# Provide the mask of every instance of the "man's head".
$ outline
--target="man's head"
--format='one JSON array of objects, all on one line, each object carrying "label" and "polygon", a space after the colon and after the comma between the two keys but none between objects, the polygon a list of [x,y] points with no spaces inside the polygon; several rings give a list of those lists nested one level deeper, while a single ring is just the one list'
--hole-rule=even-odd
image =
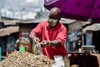
[{"label": "man's head", "polygon": [[50,14],[48,20],[48,24],[49,22],[50,27],[52,27],[56,26],[59,21],[61,17],[61,12],[59,8],[54,7],[54,9],[53,7],[50,11]]}]

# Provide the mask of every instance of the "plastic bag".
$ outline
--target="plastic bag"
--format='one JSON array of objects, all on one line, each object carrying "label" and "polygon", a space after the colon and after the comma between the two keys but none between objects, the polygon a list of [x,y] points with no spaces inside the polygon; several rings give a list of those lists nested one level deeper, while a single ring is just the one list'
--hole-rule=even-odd
[{"label": "plastic bag", "polygon": [[54,56],[54,59],[55,63],[51,66],[54,67],[64,67],[64,62],[63,57],[58,55],[59,56]]},{"label": "plastic bag", "polygon": [[34,45],[34,54],[38,55],[41,54],[42,54],[42,48],[39,42],[38,44]]}]

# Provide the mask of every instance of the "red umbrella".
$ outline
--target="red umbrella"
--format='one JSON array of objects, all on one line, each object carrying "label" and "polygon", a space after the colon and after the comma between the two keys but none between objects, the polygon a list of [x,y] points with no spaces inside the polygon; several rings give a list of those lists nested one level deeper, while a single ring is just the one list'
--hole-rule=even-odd
[{"label": "red umbrella", "polygon": [[[44,1],[44,6],[45,6],[45,8],[46,8],[50,10],[52,7],[57,7],[61,9],[62,12],[62,18],[70,18],[70,19],[76,19],[77,20],[87,21],[91,17],[92,11],[94,9],[94,5],[95,5],[96,0],[56,0],[55,2],[54,0],[46,0]],[[48,2],[47,1],[48,1]],[[48,3],[48,4],[47,4]]]}]

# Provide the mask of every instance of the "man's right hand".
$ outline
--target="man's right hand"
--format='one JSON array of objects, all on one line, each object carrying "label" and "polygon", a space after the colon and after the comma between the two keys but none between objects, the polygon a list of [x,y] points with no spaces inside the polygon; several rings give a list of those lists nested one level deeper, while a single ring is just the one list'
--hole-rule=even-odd
[{"label": "man's right hand", "polygon": [[40,39],[37,37],[35,35],[32,31],[29,36],[29,38],[34,42],[32,43],[36,44],[40,42]]},{"label": "man's right hand", "polygon": [[37,37],[34,37],[34,41],[32,41],[36,43],[35,44],[39,43],[40,41],[41,40]]}]

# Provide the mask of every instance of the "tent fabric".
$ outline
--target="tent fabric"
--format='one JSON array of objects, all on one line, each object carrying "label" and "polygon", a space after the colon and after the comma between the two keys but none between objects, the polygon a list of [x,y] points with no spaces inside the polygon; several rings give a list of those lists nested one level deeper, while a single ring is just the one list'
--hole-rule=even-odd
[{"label": "tent fabric", "polygon": [[94,8],[92,12],[91,19],[92,17],[92,22],[95,23],[100,23],[100,0],[96,0],[96,2],[94,6]]},{"label": "tent fabric", "polygon": [[54,7],[58,7],[58,8],[62,6],[65,2],[67,0],[44,0],[44,7],[50,10],[50,9]]},{"label": "tent fabric", "polygon": [[87,21],[90,17],[93,9],[94,3],[95,5],[95,0],[90,0],[92,1],[88,0],[67,0],[60,8],[62,11],[62,17],[67,18],[69,18],[78,20]]},{"label": "tent fabric", "polygon": [[[46,5],[44,4],[46,8],[50,10],[52,7],[57,7],[61,9],[62,13],[62,17],[64,18],[77,19],[75,20],[87,21],[90,17],[95,4],[95,1],[97,0],[65,0],[67,1],[63,0],[58,0],[58,1],[52,4],[48,5]],[[47,0],[45,0],[45,1],[46,1]]]}]

